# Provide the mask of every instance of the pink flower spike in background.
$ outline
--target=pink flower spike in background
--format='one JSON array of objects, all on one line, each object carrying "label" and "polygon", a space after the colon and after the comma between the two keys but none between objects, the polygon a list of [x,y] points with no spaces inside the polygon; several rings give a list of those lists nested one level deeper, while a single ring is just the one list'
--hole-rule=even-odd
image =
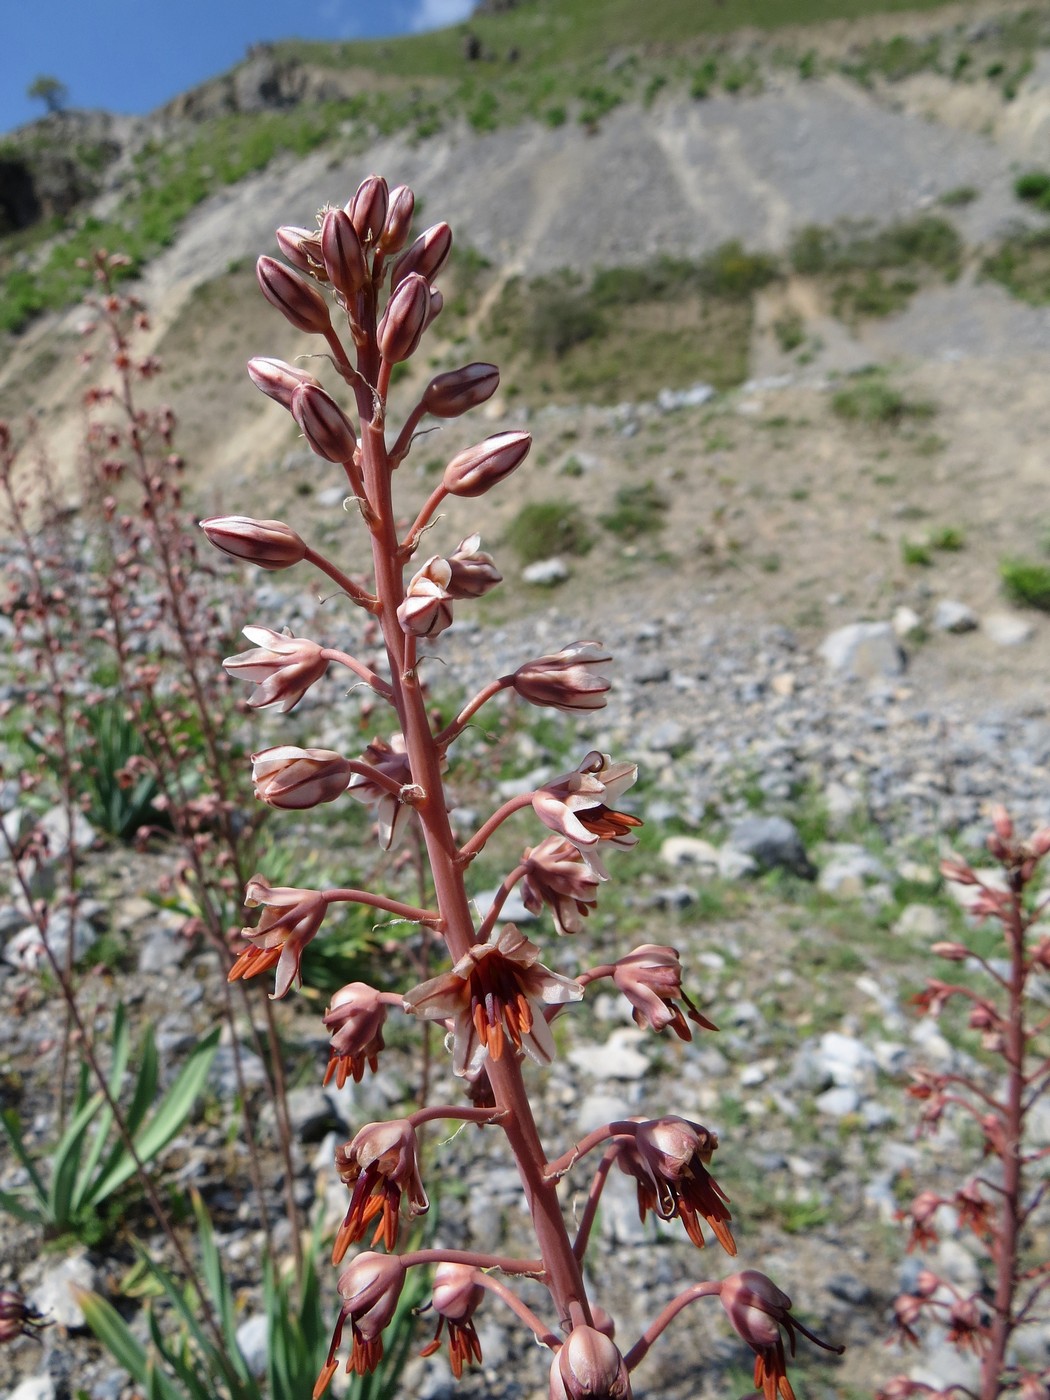
[{"label": "pink flower spike in background", "polygon": [[326,674],[329,662],[323,658],[323,650],[318,644],[307,639],[293,637],[287,629],[279,633],[264,627],[251,626],[243,628],[243,634],[256,645],[254,649],[226,659],[222,664],[229,674],[258,683],[247,702],[250,707],[260,709],[276,706],[281,713],[287,713],[295,707],[313,684]]},{"label": "pink flower spike in background", "polygon": [[554,1040],[544,1014],[544,1006],[580,1001],[584,992],[575,980],[560,976],[539,963],[539,950],[512,923],[494,931],[486,943],[476,945],[448,972],[426,982],[405,995],[405,1008],[424,1019],[454,1022],[453,1073],[464,1077],[478,1069],[487,1054],[494,1060],[500,1060],[507,1041],[543,1065],[551,1062],[555,1052]]}]

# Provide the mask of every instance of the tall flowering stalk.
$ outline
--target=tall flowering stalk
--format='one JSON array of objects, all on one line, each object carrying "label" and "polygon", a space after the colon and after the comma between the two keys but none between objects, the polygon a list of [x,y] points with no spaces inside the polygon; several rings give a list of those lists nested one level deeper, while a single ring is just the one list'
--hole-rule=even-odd
[{"label": "tall flowering stalk", "polygon": [[1012,1392],[1027,1400],[1045,1400],[1050,1393],[1050,1367],[1018,1355],[1014,1336],[1025,1324],[1046,1323],[1050,1265],[1045,1256],[1047,1165],[1050,1149],[1032,1119],[1050,1085],[1050,1018],[1045,1009],[1045,978],[1050,965],[1050,936],[1045,917],[1050,901],[1045,884],[1038,890],[1039,867],[1050,850],[1050,826],[1019,838],[1008,814],[999,807],[987,845],[1000,871],[977,871],[959,859],[946,860],[941,867],[946,879],[974,892],[967,906],[972,919],[999,923],[1000,937],[994,950],[983,953],[961,941],[935,943],[933,951],[963,972],[951,980],[931,979],[916,1001],[922,1011],[938,1018],[952,1003],[968,1007],[968,1022],[991,1059],[992,1070],[937,1071],[923,1066],[912,1072],[911,1094],[922,1103],[921,1128],[933,1134],[947,1115],[965,1115],[978,1126],[982,1144],[982,1166],[950,1195],[923,1189],[901,1215],[910,1225],[909,1250],[935,1247],[946,1227],[972,1235],[989,1257],[990,1285],[968,1295],[928,1267],[921,1270],[912,1290],[897,1297],[894,1307],[897,1332],[902,1342],[918,1344],[923,1324],[941,1324],[954,1347],[976,1359],[980,1378],[976,1390],[957,1383],[942,1389],[900,1375],[881,1389],[882,1400],[959,1395],[988,1400]]},{"label": "tall flowering stalk", "polygon": [[[330,579],[380,629],[387,657],[383,675],[339,648],[248,627],[255,650],[227,660],[226,668],[257,686],[248,703],[290,709],[329,666],[347,668],[390,710],[390,727],[358,757],[284,744],[254,755],[255,795],[270,805],[298,810],[351,797],[371,806],[382,847],[393,847],[408,824],[418,823],[432,875],[434,908],[415,907],[364,889],[275,890],[259,875],[248,886],[248,901],[265,909],[230,977],[247,977],[276,966],[278,996],[299,980],[301,955],[333,903],[357,901],[436,931],[448,951],[445,971],[399,994],[354,983],[337,993],[325,1018],[332,1045],[327,1076],[359,1078],[379,1061],[387,1017],[401,1014],[442,1026],[466,1103],[423,1107],[392,1123],[365,1125],[337,1154],[336,1167],[351,1192],[334,1259],[364,1241],[339,1278],[340,1316],[315,1396],[326,1390],[349,1325],[348,1371],[373,1370],[409,1269],[436,1264],[433,1303],[456,1376],[481,1353],[472,1317],[487,1291],[510,1309],[552,1353],[550,1392],[554,1400],[630,1396],[630,1374],[675,1315],[697,1298],[719,1296],[731,1323],[755,1353],[755,1386],[768,1399],[792,1400],[784,1352],[802,1329],[786,1296],[756,1270],[689,1285],[629,1347],[617,1344],[608,1316],[588,1295],[582,1266],[604,1183],[614,1164],[636,1181],[640,1213],[679,1220],[697,1247],[713,1236],[730,1256],[736,1253],[727,1198],[708,1169],[718,1143],[714,1132],[677,1116],[614,1121],[557,1153],[544,1145],[521,1071],[525,1056],[545,1066],[556,1053],[550,1022],[606,978],[627,998],[640,1025],[690,1038],[690,1024],[710,1026],[683,991],[677,951],[649,944],[571,978],[548,967],[541,949],[499,915],[516,884],[530,910],[550,909],[558,934],[573,934],[596,902],[610,849],[632,847],[640,820],[616,805],[637,776],[634,764],[591,751],[575,769],[499,806],[464,843],[453,834],[443,777],[456,741],[476,711],[506,689],[532,704],[571,712],[596,710],[605,703],[607,654],[597,642],[576,642],[493,680],[441,731],[432,725],[420,675],[420,639],[431,643],[451,624],[456,608],[500,583],[499,571],[474,534],[447,557],[416,558],[427,527],[444,501],[484,495],[523,464],[532,442],[527,432],[503,431],[457,453],[415,515],[394,492],[395,475],[424,417],[456,418],[492,397],[500,378],[493,365],[473,364],[433,378],[402,425],[388,424],[388,392],[394,367],[413,357],[443,302],[434,283],[451,249],[451,230],[439,222],[408,244],[414,201],[411,191],[371,175],[344,207],[323,210],[316,229],[282,227],[276,237],[288,263],[262,256],[257,269],[261,291],[295,328],[324,340],[333,390],[299,367],[269,358],[249,362],[253,383],[287,409],[317,456],[340,466],[371,543],[371,571],[363,578],[317,550],[287,522],[233,515],[201,522],[213,545],[269,571],[307,563]],[[428,1209],[417,1150],[417,1129],[436,1117],[463,1121],[500,1137],[516,1163],[537,1244],[531,1259],[442,1248],[395,1252],[402,1218]],[[483,920],[472,914],[469,868],[497,831],[519,813],[531,816],[541,838],[507,875]],[[570,1229],[557,1199],[560,1179],[585,1168],[597,1156],[580,1221]],[[541,1318],[505,1280],[540,1279],[550,1298]]]}]

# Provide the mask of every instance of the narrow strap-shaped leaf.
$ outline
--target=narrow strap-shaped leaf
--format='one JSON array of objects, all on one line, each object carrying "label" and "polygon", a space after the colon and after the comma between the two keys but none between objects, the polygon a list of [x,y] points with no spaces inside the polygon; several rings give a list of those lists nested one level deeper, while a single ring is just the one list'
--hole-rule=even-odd
[{"label": "narrow strap-shaped leaf", "polygon": [[192,1204],[197,1223],[198,1243],[204,1277],[228,1347],[228,1358],[241,1379],[247,1381],[250,1373],[236,1341],[236,1323],[233,1298],[215,1239],[213,1225],[200,1193],[195,1190],[192,1194]]},{"label": "narrow strap-shaped leaf", "polygon": [[[91,1198],[90,1188],[111,1132],[113,1123],[113,1112],[108,1102],[102,1101],[91,1144],[78,1172],[73,1207],[74,1214]],[[107,1084],[110,1096],[115,1101],[119,1100],[130,1052],[130,1041],[128,1033],[126,1011],[123,1003],[118,1003],[114,1016],[112,1035],[112,1062]]]},{"label": "narrow strap-shaped leaf", "polygon": [[83,1199],[78,1197],[77,1185],[82,1161],[83,1142],[88,1129],[103,1102],[102,1095],[98,1093],[90,1098],[73,1118],[55,1150],[48,1196],[48,1206],[53,1224],[60,1230],[70,1225],[76,1212],[83,1205]]},{"label": "narrow strap-shaped leaf", "polygon": [[193,1359],[185,1332],[180,1334],[182,1343],[181,1349],[182,1355],[176,1355],[175,1349],[166,1342],[156,1318],[154,1309],[148,1309],[150,1334],[157,1352],[163,1359],[185,1389],[180,1396],[180,1400],[186,1400],[186,1392],[196,1400],[211,1400],[207,1389],[201,1380],[193,1363]]},{"label": "narrow strap-shaped leaf", "polygon": [[[139,1072],[132,1101],[124,1116],[125,1127],[133,1139],[155,1098],[158,1072],[158,1064],[153,1030],[149,1027],[143,1042]],[[99,1184],[116,1174],[118,1166],[125,1160],[131,1160],[122,1138],[118,1138],[103,1164],[97,1171],[93,1170],[94,1179],[91,1183],[89,1199],[93,1200],[103,1199],[99,1194]],[[104,1194],[109,1194],[113,1188],[109,1188]]]},{"label": "narrow strap-shaped leaf", "polygon": [[76,1290],[76,1297],[90,1329],[113,1358],[140,1384],[145,1385],[152,1400],[185,1400],[167,1378],[156,1371],[152,1358],[113,1307],[98,1295],[86,1290]]},{"label": "narrow strap-shaped leaf", "polygon": [[14,1109],[7,1109],[0,1112],[0,1123],[16,1156],[30,1178],[30,1182],[42,1208],[46,1210],[48,1203],[48,1192],[44,1182],[26,1148],[21,1133],[20,1119]]},{"label": "narrow strap-shaped leaf", "polygon": [[25,1205],[21,1198],[4,1190],[0,1190],[0,1208],[23,1222],[32,1224],[45,1228],[48,1222],[42,1209]]}]

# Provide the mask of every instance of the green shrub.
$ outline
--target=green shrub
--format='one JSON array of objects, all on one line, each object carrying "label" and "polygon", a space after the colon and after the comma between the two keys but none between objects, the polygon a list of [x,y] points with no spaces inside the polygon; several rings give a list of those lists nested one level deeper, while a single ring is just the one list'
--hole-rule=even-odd
[{"label": "green shrub", "polygon": [[588,551],[592,542],[585,523],[577,507],[562,501],[535,501],[522,507],[510,523],[505,534],[505,540],[516,552],[524,566],[557,555],[581,556]]},{"label": "green shrub", "polygon": [[1050,611],[1050,565],[1027,559],[1015,558],[1002,561],[1000,565],[1000,575],[1006,595],[1016,604],[1037,608],[1044,611]]},{"label": "green shrub", "polygon": [[1031,170],[1017,177],[1014,183],[1014,191],[1018,198],[1037,204],[1041,208],[1050,210],[1050,172],[1039,170]]},{"label": "green shrub", "polygon": [[907,418],[928,418],[934,414],[934,406],[928,402],[910,400],[899,390],[889,384],[879,372],[867,372],[856,376],[855,380],[835,393],[832,400],[832,410],[842,419],[872,426],[897,426]]},{"label": "green shrub", "polygon": [[612,533],[624,539],[634,539],[663,527],[669,506],[668,501],[651,482],[621,488],[616,492],[614,510],[600,518],[601,524]]},{"label": "green shrub", "polygon": [[1018,229],[1006,237],[996,250],[987,256],[981,266],[982,276],[998,281],[1015,297],[1033,305],[1043,305],[1050,301],[1050,229]]},{"label": "green shrub", "polygon": [[693,74],[690,86],[690,95],[696,100],[704,100],[709,97],[711,89],[717,78],[718,68],[717,58],[708,57]]},{"label": "green shrub", "polygon": [[731,240],[724,243],[703,258],[697,266],[696,281],[698,289],[710,295],[736,299],[746,298],[779,277],[779,265],[772,256],[748,252],[738,240]]}]

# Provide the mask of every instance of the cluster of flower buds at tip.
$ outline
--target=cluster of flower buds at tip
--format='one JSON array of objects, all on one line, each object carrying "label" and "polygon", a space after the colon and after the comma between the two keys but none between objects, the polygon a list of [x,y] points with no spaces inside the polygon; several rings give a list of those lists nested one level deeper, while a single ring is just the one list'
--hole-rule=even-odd
[{"label": "cluster of flower buds at tip", "polygon": [[319,891],[286,887],[272,887],[262,876],[256,875],[247,884],[244,902],[248,908],[264,906],[264,913],[257,927],[241,930],[249,945],[236,960],[227,976],[230,981],[253,977],[277,965],[274,999],[284,998],[293,983],[301,986],[301,961],[304,950],[322,925],[327,912],[327,901]]},{"label": "cluster of flower buds at tip", "polygon": [[491,398],[500,383],[499,369],[494,365],[481,362],[475,362],[454,370],[440,374],[430,381],[423,395],[422,402],[425,410],[433,416],[448,419],[460,416]]},{"label": "cluster of flower buds at tip", "polygon": [[465,1366],[483,1360],[481,1347],[473,1321],[473,1316],[484,1297],[485,1289],[477,1280],[473,1269],[465,1265],[452,1262],[442,1262],[435,1271],[432,1295],[432,1307],[439,1319],[434,1338],[419,1354],[425,1358],[433,1354],[440,1348],[441,1331],[447,1324],[448,1332],[450,1365],[456,1380],[460,1379]]},{"label": "cluster of flower buds at tip", "polygon": [[580,1325],[573,1329],[558,1351],[550,1371],[549,1400],[631,1400],[632,1393],[626,1362],[611,1338],[595,1327]]},{"label": "cluster of flower buds at tip", "polygon": [[391,274],[391,289],[396,290],[403,280],[415,272],[431,283],[447,260],[451,251],[453,239],[450,226],[443,221],[425,230],[395,262]]},{"label": "cluster of flower buds at tip", "polygon": [[281,251],[293,266],[312,277],[324,279],[325,274],[323,264],[320,240],[318,230],[285,225],[276,229],[276,240]]},{"label": "cluster of flower buds at tip", "polygon": [[426,279],[413,273],[399,285],[390,298],[377,329],[377,340],[383,359],[392,364],[405,361],[414,353],[430,320],[431,302],[431,289]]},{"label": "cluster of flower buds at tip", "polygon": [[674,947],[646,944],[638,947],[617,962],[613,976],[614,984],[632,1005],[635,1023],[658,1032],[670,1027],[679,1038],[686,1041],[691,1040],[691,1033],[678,1002],[684,1003],[687,1017],[702,1028],[712,1030],[718,1028],[702,1014],[681,987],[680,955]]},{"label": "cluster of flower buds at tip", "polygon": [[256,357],[248,361],[247,372],[256,387],[287,409],[291,409],[292,393],[301,385],[310,385],[320,388],[319,381],[309,373],[275,358]]},{"label": "cluster of flower buds at tip", "polygon": [[450,599],[475,599],[481,597],[502,581],[502,576],[496,567],[492,556],[480,550],[481,536],[474,534],[461,541],[456,550],[445,559],[449,569],[449,579],[445,589]]},{"label": "cluster of flower buds at tip", "polygon": [[294,637],[287,631],[279,633],[264,627],[249,626],[243,629],[243,635],[256,644],[255,648],[224,660],[222,664],[225,670],[236,677],[258,683],[247,702],[250,708],[260,709],[275,706],[283,713],[287,713],[297,705],[310,687],[324,676],[329,664],[323,655],[323,648],[311,640]]},{"label": "cluster of flower buds at tip", "polygon": [[490,437],[481,443],[461,451],[446,466],[443,478],[444,489],[451,495],[468,498],[479,497],[496,485],[517,468],[527,455],[532,443],[531,434],[519,431],[507,431]]},{"label": "cluster of flower buds at tip", "polygon": [[387,256],[400,252],[407,240],[411,227],[415,205],[414,193],[408,186],[400,185],[389,191],[386,219],[378,244],[378,250],[382,255]]},{"label": "cluster of flower buds at tip", "polygon": [[382,1240],[388,1252],[393,1250],[397,1242],[399,1214],[403,1196],[407,1199],[409,1216],[414,1218],[429,1211],[429,1201],[420,1176],[417,1136],[408,1119],[366,1124],[350,1142],[337,1148],[335,1156],[336,1169],[343,1183],[352,1188],[350,1204],[335,1239],[332,1261],[339,1264],[351,1243],[362,1239],[372,1221],[377,1220],[372,1246]]},{"label": "cluster of flower buds at tip", "polygon": [[327,1360],[314,1387],[312,1400],[317,1400],[323,1394],[338,1366],[337,1357],[345,1325],[349,1321],[352,1332],[352,1348],[346,1363],[347,1372],[363,1375],[373,1372],[383,1357],[382,1332],[394,1317],[406,1277],[406,1268],[398,1256],[366,1252],[357,1255],[340,1276],[338,1283],[341,1306]]},{"label": "cluster of flower buds at tip", "polygon": [[370,175],[360,185],[354,195],[344,208],[351,219],[362,244],[374,245],[378,240],[386,223],[389,200],[389,189],[386,181],[382,176]]},{"label": "cluster of flower buds at tip", "polygon": [[434,556],[421,567],[409,582],[404,600],[397,609],[398,622],[407,634],[419,637],[432,637],[447,629],[453,621],[451,598],[448,589],[452,571],[449,562],[439,556]]},{"label": "cluster of flower buds at tip", "polygon": [[361,290],[368,278],[367,260],[359,235],[350,216],[343,209],[328,209],[323,216],[320,234],[320,252],[327,275],[336,291],[345,297],[351,297]]},{"label": "cluster of flower buds at tip", "polygon": [[366,1063],[374,1073],[378,1066],[378,1057],[384,1046],[382,1031],[387,1015],[379,991],[365,983],[356,982],[345,985],[333,994],[330,1005],[322,1020],[330,1036],[330,1057],[323,1081],[325,1086],[334,1078],[338,1088],[342,1089],[348,1077],[360,1083]]},{"label": "cluster of flower buds at tip", "polygon": [[258,259],[256,268],[258,283],[266,299],[279,310],[296,329],[308,333],[325,334],[332,328],[328,305],[322,293],[303,278],[299,273],[270,257],[264,255]]},{"label": "cluster of flower buds at tip", "polygon": [[519,667],[512,676],[512,687],[519,696],[534,705],[555,708],[564,712],[589,711],[604,707],[610,683],[607,677],[598,673],[595,668],[611,661],[613,657],[598,642],[576,642],[557,653],[532,660]]},{"label": "cluster of flower buds at tip", "polygon": [[271,806],[286,810],[302,810],[335,800],[345,792],[353,775],[349,762],[336,752],[318,748],[301,748],[290,745],[279,745],[252,755],[252,779],[256,797]]},{"label": "cluster of flower buds at tip", "polygon": [[316,454],[327,461],[342,463],[352,460],[357,444],[357,440],[353,425],[332,397],[321,386],[305,383],[293,390],[289,407],[293,417],[310,447]]},{"label": "cluster of flower buds at tip", "polygon": [[211,543],[226,554],[253,564],[265,570],[274,571],[285,569],[303,561],[307,552],[307,545],[297,532],[283,522],[274,520],[260,520],[243,516],[208,517],[199,524]]}]

